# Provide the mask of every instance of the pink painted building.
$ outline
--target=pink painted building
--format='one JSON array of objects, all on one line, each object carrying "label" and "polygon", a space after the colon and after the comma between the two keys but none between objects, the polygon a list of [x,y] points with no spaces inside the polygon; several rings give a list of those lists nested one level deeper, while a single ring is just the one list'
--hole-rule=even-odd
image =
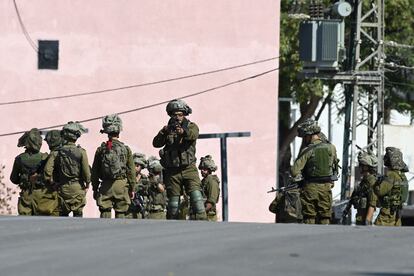
[{"label": "pink painted building", "polygon": [[[60,0],[15,0],[28,33],[37,46],[38,40],[59,40],[58,70],[38,70],[38,55],[23,34],[13,1],[0,1],[0,87],[1,103],[95,91],[163,80],[230,67],[277,57],[279,38],[279,0],[192,1],[178,0]],[[5,181],[12,186],[8,179],[14,159],[23,149],[16,147],[19,135],[3,135],[36,127],[41,128],[63,124],[72,120],[84,120],[147,106],[177,98],[190,96],[184,100],[194,109],[189,119],[197,123],[202,133],[251,131],[251,137],[227,139],[229,198],[229,221],[272,222],[274,217],[267,209],[273,195],[267,194],[267,190],[276,183],[277,120],[277,101],[278,71],[273,72],[201,94],[189,96],[191,94],[238,81],[277,68],[278,60],[274,59],[225,71],[157,84],[91,95],[16,104],[0,105],[0,114],[3,119],[0,125],[0,162],[5,165]],[[152,138],[168,120],[164,103],[121,115],[125,126],[120,138],[134,150],[158,156],[158,150],[152,147]],[[90,130],[77,141],[87,150],[91,164],[96,147],[107,137],[99,133],[102,121],[98,119],[83,123]],[[207,139],[198,141],[197,158],[210,153],[220,166],[220,139]],[[89,190],[85,216],[98,218],[99,212]],[[41,151],[48,151],[46,142]]]}]

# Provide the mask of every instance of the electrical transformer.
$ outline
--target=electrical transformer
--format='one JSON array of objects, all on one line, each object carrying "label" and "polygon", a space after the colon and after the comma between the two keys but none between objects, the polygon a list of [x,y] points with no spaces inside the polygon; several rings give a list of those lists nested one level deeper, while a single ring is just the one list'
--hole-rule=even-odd
[{"label": "electrical transformer", "polygon": [[303,71],[308,72],[317,73],[323,71],[339,71],[342,62],[345,58],[344,31],[344,24],[343,20],[335,19],[322,19],[320,20],[315,20],[305,21],[301,23],[299,31],[299,49],[300,59],[303,63]]}]

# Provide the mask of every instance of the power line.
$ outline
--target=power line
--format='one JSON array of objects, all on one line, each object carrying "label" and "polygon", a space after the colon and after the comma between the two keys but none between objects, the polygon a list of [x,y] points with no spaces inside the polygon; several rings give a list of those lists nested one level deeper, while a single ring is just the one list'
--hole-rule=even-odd
[{"label": "power line", "polygon": [[32,48],[38,53],[38,49],[35,42],[32,40],[24,24],[22,19],[17,5],[16,0],[13,0],[13,2],[17,17],[21,28],[24,35]]},{"label": "power line", "polygon": [[397,64],[393,62],[387,62],[389,63],[384,63],[384,65],[387,65],[393,68],[397,68],[409,70],[414,70],[414,67],[408,66]]},{"label": "power line", "polygon": [[196,77],[216,73],[230,70],[248,66],[262,63],[277,59],[280,57],[279,56],[256,61],[234,66],[223,68],[205,72],[194,74],[178,77],[157,81],[131,85],[125,86],[94,91],[77,93],[51,97],[39,98],[22,100],[5,102],[0,102],[0,106],[5,105],[19,104],[23,103],[44,101],[82,96],[98,94],[111,92],[130,89],[160,84],[168,82],[176,81]]},{"label": "power line", "polygon": [[[207,93],[212,91],[221,89],[239,83],[259,77],[270,73],[279,70],[279,68],[275,68],[270,70],[251,76],[231,82],[218,86],[214,87],[201,91],[189,94],[178,98],[179,99],[183,99],[192,97]],[[128,110],[119,112],[116,113],[120,115],[130,113],[146,109],[165,104],[171,100],[167,100],[160,102],[141,107]],[[82,123],[99,120],[106,115],[102,115],[102,116],[81,120],[78,122]],[[0,137],[10,136],[25,133],[25,130],[16,132],[0,134]],[[39,128],[39,130],[58,128],[63,126],[66,124],[57,125]]]},{"label": "power line", "polygon": [[386,46],[392,47],[399,48],[414,49],[414,46],[412,45],[402,44],[392,41],[385,41],[384,44]]}]

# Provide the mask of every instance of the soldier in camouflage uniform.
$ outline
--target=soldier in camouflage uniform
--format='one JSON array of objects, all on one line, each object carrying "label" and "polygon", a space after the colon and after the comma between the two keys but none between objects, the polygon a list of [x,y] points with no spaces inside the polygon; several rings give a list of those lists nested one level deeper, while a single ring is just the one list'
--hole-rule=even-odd
[{"label": "soldier in camouflage uniform", "polygon": [[370,195],[370,206],[367,217],[367,223],[371,224],[372,220],[372,216],[376,206],[381,206],[380,212],[375,222],[375,225],[382,226],[401,226],[400,212],[402,208],[402,204],[406,199],[408,191],[408,182],[404,173],[408,171],[408,167],[404,162],[402,153],[398,148],[392,147],[387,147],[384,157],[384,164],[388,169],[385,176],[378,181],[374,186],[373,191]]},{"label": "soldier in camouflage uniform", "polygon": [[92,182],[94,197],[101,213],[101,218],[111,218],[111,210],[114,209],[115,213],[115,218],[125,218],[134,194],[133,190],[136,183],[136,177],[135,166],[130,148],[119,140],[119,135],[122,130],[122,119],[116,114],[104,116],[102,123],[102,128],[101,133],[106,133],[108,136],[108,141],[104,142],[98,147],[96,151],[92,168]]},{"label": "soldier in camouflage uniform", "polygon": [[34,128],[26,132],[18,139],[18,147],[25,147],[25,152],[19,155],[15,158],[10,178],[11,182],[19,186],[21,190],[19,195],[18,204],[18,211],[19,215],[34,215],[32,195],[33,190],[43,187],[44,183],[42,180],[41,173],[42,165],[47,157],[47,153],[41,153],[40,150],[42,143],[42,138],[38,129]]},{"label": "soldier in camouflage uniform", "polygon": [[204,206],[201,190],[201,183],[195,163],[196,163],[196,141],[199,134],[199,130],[197,125],[186,118],[192,111],[190,107],[182,100],[173,100],[168,103],[166,109],[167,113],[170,117],[169,123],[160,130],[153,140],[153,146],[157,148],[164,148],[160,150],[161,163],[165,170],[164,178],[167,190],[168,198],[167,219],[178,219],[179,199],[183,188],[189,196],[191,205],[193,210],[191,219],[198,220],[206,220],[207,218]]},{"label": "soldier in camouflage uniform", "polygon": [[[146,193],[149,184],[148,177],[142,173],[142,169],[146,168],[147,162],[145,154],[139,153],[133,153],[133,160],[135,165],[136,177],[136,183],[133,190],[135,195],[135,197],[132,201],[126,216],[129,218],[141,219],[149,217],[148,216],[146,205],[148,202],[148,197]],[[137,202],[139,196],[141,200]]]},{"label": "soldier in camouflage uniform", "polygon": [[298,126],[298,136],[303,138],[304,146],[291,169],[292,178],[302,174],[304,180],[304,184],[301,196],[302,209],[303,215],[303,222],[307,224],[329,224],[332,212],[332,194],[331,190],[336,179],[337,181],[337,168],[338,161],[335,146],[329,143],[322,142],[319,136],[321,130],[316,121],[309,119]]},{"label": "soldier in camouflage uniform", "polygon": [[148,207],[149,216],[147,217],[150,219],[166,219],[166,214],[165,209],[166,211],[167,198],[165,186],[163,182],[163,168],[159,160],[153,156],[148,159],[148,165],[149,177],[148,175],[149,183],[147,193],[149,198]]},{"label": "soldier in camouflage uniform", "polygon": [[[58,193],[56,189],[57,185],[52,184],[45,180],[44,182],[45,184],[38,188],[33,190],[33,205],[34,213],[40,215],[46,215],[59,216],[59,198]],[[47,132],[44,140],[46,141],[49,147],[50,153],[45,162],[45,164],[52,154],[53,155],[56,156],[58,149],[62,146],[63,141],[60,130],[52,130]],[[41,177],[44,178],[44,175]]]},{"label": "soldier in camouflage uniform", "polygon": [[360,172],[362,176],[361,182],[359,184],[354,190],[351,195],[350,200],[344,212],[343,217],[345,217],[349,212],[352,205],[357,210],[356,217],[356,225],[366,225],[366,220],[368,208],[370,205],[369,200],[369,196],[377,180],[377,167],[378,161],[376,156],[370,153],[360,152],[358,155],[358,159]]},{"label": "soldier in camouflage uniform", "polygon": [[216,171],[217,167],[214,162],[211,156],[207,154],[207,156],[201,158],[199,166],[200,171],[203,178],[201,182],[201,186],[203,191],[205,201],[204,202],[207,215],[209,221],[217,221],[217,215],[216,204],[218,203],[220,194],[220,181],[216,174],[211,174]]},{"label": "soldier in camouflage uniform", "polygon": [[78,122],[68,122],[62,129],[61,134],[64,141],[63,145],[57,150],[55,154],[51,154],[48,159],[45,167],[44,176],[46,181],[50,183],[57,183],[59,198],[59,207],[61,216],[67,216],[72,212],[74,217],[83,217],[83,209],[86,204],[86,195],[91,179],[91,174],[86,151],[79,145],[75,144],[77,140],[87,130]]}]

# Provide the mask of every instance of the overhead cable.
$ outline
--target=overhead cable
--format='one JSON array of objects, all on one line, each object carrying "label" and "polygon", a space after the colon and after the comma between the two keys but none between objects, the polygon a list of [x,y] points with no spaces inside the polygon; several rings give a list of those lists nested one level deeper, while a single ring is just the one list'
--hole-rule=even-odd
[{"label": "overhead cable", "polygon": [[[270,73],[279,70],[279,68],[276,68],[251,76],[231,82],[214,87],[201,91],[193,93],[177,98],[178,99],[183,99],[192,97],[207,93],[213,91],[221,89],[239,83],[259,77]],[[134,112],[150,108],[168,103],[172,99],[140,107],[124,111],[115,112],[120,115]],[[83,123],[102,119],[106,115],[102,115],[97,117],[81,120],[78,122]],[[25,133],[25,131],[18,131],[16,132],[6,133],[0,134],[0,137],[10,136]],[[66,124],[61,124],[57,125],[39,128],[39,130],[58,128],[63,126]]]},{"label": "overhead cable", "polygon": [[0,102],[0,106],[5,105],[19,104],[23,103],[45,101],[59,99],[76,97],[90,95],[105,93],[130,89],[160,84],[170,82],[206,75],[230,70],[248,66],[262,63],[274,60],[280,58],[279,57],[274,57],[260,60],[239,65],[233,66],[228,67],[205,72],[188,75],[162,80],[131,85],[119,87],[100,90],[85,92],[64,95],[58,96],[39,98],[21,100],[5,102]]},{"label": "overhead cable", "polygon": [[398,68],[408,70],[414,70],[414,67],[408,66],[397,64],[393,62],[387,62],[389,63],[384,63],[384,65],[390,66],[392,68]]},{"label": "overhead cable", "polygon": [[16,14],[21,28],[23,33],[30,45],[36,52],[36,53],[38,52],[38,48],[35,43],[30,36],[24,24],[22,19],[17,5],[16,0],[13,0],[13,2]]},{"label": "overhead cable", "polygon": [[384,44],[386,46],[398,48],[401,48],[414,49],[414,46],[412,45],[402,44],[392,41],[385,41]]}]

